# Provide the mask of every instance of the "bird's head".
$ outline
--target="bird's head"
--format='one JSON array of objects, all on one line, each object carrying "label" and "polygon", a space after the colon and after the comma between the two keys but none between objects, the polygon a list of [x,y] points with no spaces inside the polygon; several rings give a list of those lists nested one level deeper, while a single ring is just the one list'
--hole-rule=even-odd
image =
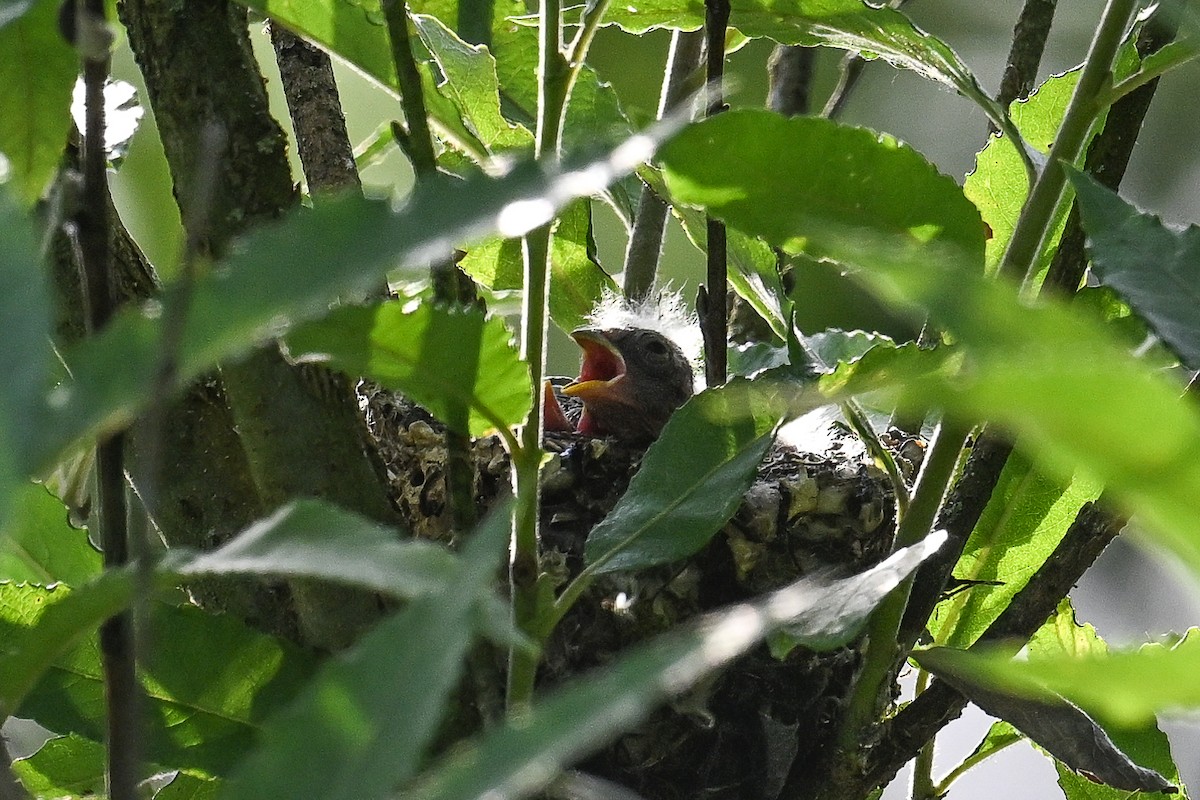
[{"label": "bird's head", "polygon": [[584,352],[579,377],[561,391],[582,401],[584,410],[578,425],[578,432],[594,436],[612,436],[633,443],[647,442],[656,438],[673,412],[693,395],[693,366],[679,346],[662,332],[645,328],[584,328],[570,334]]}]

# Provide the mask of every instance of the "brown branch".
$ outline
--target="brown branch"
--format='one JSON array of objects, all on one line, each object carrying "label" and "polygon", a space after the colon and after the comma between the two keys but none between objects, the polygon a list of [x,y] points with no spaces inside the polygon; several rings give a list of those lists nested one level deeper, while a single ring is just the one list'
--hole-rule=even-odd
[{"label": "brown branch", "polygon": [[[706,243],[706,284],[701,288],[698,302],[705,355],[706,382],[709,387],[720,385],[726,381],[728,324],[727,299],[728,290],[727,269],[727,238],[725,225],[710,215],[707,220]],[[706,115],[711,118],[725,109],[723,86],[725,43],[730,14],[730,0],[705,0],[705,25],[707,97]]]},{"label": "brown branch", "polygon": [[310,44],[279,24],[271,22],[270,33],[296,139],[296,147],[310,191],[314,193],[347,189],[361,190],[361,181],[356,167],[330,59],[324,51]]},{"label": "brown branch", "polygon": [[[624,294],[631,299],[642,299],[648,295],[654,283],[661,254],[669,207],[663,199],[647,185],[642,185],[624,261]],[[673,34],[661,92],[658,113],[660,119],[676,107],[686,96],[687,79],[699,66],[704,37],[701,32],[678,31]]]},{"label": "brown branch", "polygon": [[[1005,110],[1015,100],[1028,97],[1033,87],[1055,13],[1057,0],[1026,0],[1014,28],[1011,48],[997,95],[997,101]],[[991,122],[988,133],[996,133],[999,129]]]},{"label": "brown branch", "polygon": [[816,48],[782,45],[776,45],[768,62],[768,73],[769,83],[767,104],[770,109],[786,116],[808,115],[810,108],[810,93],[815,64]]}]

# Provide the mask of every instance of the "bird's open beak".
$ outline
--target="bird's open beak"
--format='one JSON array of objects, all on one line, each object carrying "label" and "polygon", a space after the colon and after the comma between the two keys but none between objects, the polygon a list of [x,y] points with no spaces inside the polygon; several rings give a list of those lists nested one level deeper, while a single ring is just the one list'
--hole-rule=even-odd
[{"label": "bird's open beak", "polygon": [[599,397],[611,396],[617,393],[617,385],[626,374],[626,365],[623,357],[613,343],[599,331],[588,329],[581,329],[573,332],[571,336],[584,352],[580,374],[577,380],[562,389],[564,394],[587,401]]}]

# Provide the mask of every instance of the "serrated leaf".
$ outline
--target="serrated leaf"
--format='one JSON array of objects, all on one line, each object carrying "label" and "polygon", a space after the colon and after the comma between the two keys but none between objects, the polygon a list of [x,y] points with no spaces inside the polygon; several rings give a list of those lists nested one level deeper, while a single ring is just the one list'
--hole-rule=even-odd
[{"label": "serrated leaf", "polygon": [[581,676],[534,705],[530,712],[477,739],[467,747],[435,764],[418,782],[400,795],[405,800],[505,800],[532,795],[552,781],[560,770],[641,721],[663,700],[688,688],[748,650],[772,632],[786,626],[807,645],[826,645],[851,638],[879,602],[946,540],[944,534],[934,534],[918,545],[899,551],[878,566],[848,579],[830,582],[816,576],[803,579],[753,604],[738,605],[631,649],[612,666]]},{"label": "serrated leaf", "polygon": [[752,384],[739,379],[722,388],[706,390],[689,401],[673,415],[657,441],[651,447],[628,489],[610,513],[590,532],[585,547],[585,560],[595,574],[643,568],[680,559],[699,551],[733,514],[750,484],[759,463],[772,444],[786,409],[765,394],[755,405]]},{"label": "serrated leaf", "polygon": [[446,699],[456,683],[471,637],[470,616],[480,592],[490,583],[499,564],[508,532],[508,517],[504,507],[496,512],[470,537],[452,583],[441,592],[414,600],[403,611],[381,623],[349,651],[328,661],[313,680],[288,708],[273,718],[263,732],[262,745],[242,762],[227,784],[224,798],[303,797],[364,800],[388,796],[397,784],[413,776],[443,716]]},{"label": "serrated leaf", "polygon": [[[195,607],[155,606],[151,636],[155,644],[139,673],[152,723],[143,727],[140,745],[148,761],[167,767],[197,767],[214,773],[226,770],[239,760],[254,740],[261,722],[302,686],[311,672],[311,657],[278,640],[252,630],[233,618],[210,615]],[[95,631],[98,624],[130,600],[128,576],[117,574],[117,600],[101,614],[71,616],[73,638],[49,644],[54,647],[53,657],[42,662],[44,674],[20,704],[20,713],[59,733],[74,733],[99,742],[104,736],[104,678]],[[49,606],[33,628],[23,623],[18,653],[34,651],[65,626],[49,624],[54,613],[61,617],[86,592],[96,593],[94,582],[58,600],[50,591],[27,586],[18,598],[27,607]],[[8,614],[17,607],[15,603],[5,603],[5,623],[12,624]]]},{"label": "serrated leaf", "polygon": [[214,575],[244,575],[322,579],[365,588],[402,598],[432,593],[444,587],[454,572],[454,555],[433,543],[400,539],[397,531],[319,500],[297,500],[285,506],[241,532],[213,552],[195,553],[174,547],[160,565],[159,570],[183,579]]},{"label": "serrated leaf", "polygon": [[[1078,623],[1070,599],[1064,599],[1059,604],[1057,611],[1031,638],[1027,647],[1031,658],[1041,658],[1065,656],[1080,658],[1105,655],[1109,649],[1091,625]],[[1092,715],[1110,736],[1119,749],[1137,763],[1156,770],[1174,784],[1179,784],[1179,772],[1172,758],[1169,740],[1153,720],[1134,727],[1118,724],[1093,711]],[[1097,783],[1058,762],[1059,784],[1068,800],[1125,800],[1129,796],[1125,792]],[[1187,798],[1186,790],[1181,786],[1180,798]]]},{"label": "serrated leaf", "polygon": [[29,483],[14,492],[11,524],[0,533],[0,580],[25,581],[46,584],[61,582],[77,586],[98,575],[101,569],[101,555],[89,541],[87,531],[74,528],[68,523],[68,512],[63,503],[41,486]]},{"label": "serrated leaf", "polygon": [[1047,475],[1035,467],[1026,455],[1014,452],[1008,459],[954,570],[954,577],[963,580],[989,582],[967,588],[940,604],[927,624],[937,643],[962,648],[971,645],[1007,606],[1055,549],[1083,505],[1099,496],[1101,486],[1083,478],[1065,479]]},{"label": "serrated leaf", "polygon": [[531,393],[528,365],[521,361],[503,319],[488,318],[479,310],[454,310],[425,303],[407,314],[400,301],[366,306],[349,306],[336,309],[325,318],[294,330],[285,340],[291,355],[299,361],[320,361],[352,376],[366,377],[386,387],[406,393],[457,432],[478,436],[495,429],[507,429],[520,423],[529,412]]},{"label": "serrated leaf", "polygon": [[413,14],[413,23],[423,43],[430,53],[443,77],[443,82],[438,85],[438,91],[450,99],[478,138],[492,154],[512,149],[533,148],[533,135],[523,127],[509,122],[501,114],[495,59],[486,47],[467,44],[436,17],[420,14]]},{"label": "serrated leaf", "polygon": [[[947,44],[916,27],[904,14],[892,7],[872,5],[856,0],[731,0],[731,22],[741,34],[753,38],[766,37],[782,44],[809,46],[826,46],[858,53],[867,58],[881,58],[895,66],[911,70],[928,79],[948,85],[975,102],[993,118],[998,118],[1003,112],[981,88],[968,68]],[[697,30],[704,25],[705,7],[703,0],[650,0],[613,7],[605,17],[605,24],[614,24],[629,32],[642,33],[655,28]]]},{"label": "serrated leaf", "polygon": [[1118,789],[1158,792],[1174,788],[1161,774],[1136,764],[1120,751],[1101,727],[1078,707],[1050,692],[1028,690],[1020,696],[1009,694],[974,669],[972,654],[966,651],[938,647],[915,652],[914,656],[920,665],[944,680],[989,714],[1007,721],[1071,768]]},{"label": "serrated leaf", "polygon": [[[984,246],[984,227],[977,211],[951,179],[941,175],[914,150],[886,135],[817,118],[785,118],[761,110],[728,112],[688,128],[660,151],[660,158],[671,195],[686,204],[701,205],[744,232],[757,235],[788,250],[859,266],[885,256],[910,263],[923,257],[964,270],[981,270]],[[719,155],[735,150],[740,154],[736,160]],[[923,203],[911,203],[914,194],[923,197]]]},{"label": "serrated leaf", "polygon": [[[283,333],[289,326],[324,315],[330,303],[340,298],[361,298],[378,286],[386,272],[398,264],[425,273],[428,261],[449,251],[458,243],[478,240],[496,232],[513,238],[549,221],[556,210],[632,171],[646,154],[626,147],[601,157],[572,161],[548,173],[541,164],[523,163],[499,179],[429,181],[401,211],[393,211],[389,202],[350,196],[326,200],[313,209],[299,209],[281,223],[251,233],[220,270],[214,270],[196,280],[180,344],[178,377],[180,386],[220,361],[239,357],[264,339]],[[122,312],[102,333],[71,347],[63,354],[74,378],[55,389],[41,418],[32,426],[23,416],[22,429],[36,432],[35,441],[20,452],[24,469],[33,475],[48,469],[74,439],[127,424],[151,395],[163,325],[159,305]],[[177,294],[169,290],[161,302],[177,302]]]},{"label": "serrated leaf", "polygon": [[49,587],[0,581],[0,638],[6,645],[0,652],[0,716],[9,716],[17,711],[43,675],[66,654],[94,632],[100,623],[126,607],[131,597],[131,583],[123,572],[107,572],[93,582],[72,590],[61,585]]},{"label": "serrated leaf", "polygon": [[1092,272],[1104,283],[1120,293],[1159,336],[1177,353],[1190,369],[1200,369],[1200,229],[1193,225],[1183,231],[1172,231],[1154,216],[1141,213],[1113,193],[1082,173],[1069,170],[1068,175],[1076,190],[1092,259]]},{"label": "serrated leaf", "polygon": [[98,742],[74,734],[50,738],[30,757],[13,760],[12,772],[20,781],[26,792],[37,798],[81,797],[103,795],[106,787],[106,749]]},{"label": "serrated leaf", "polygon": [[[7,186],[0,185],[0,251],[4,256],[0,261],[0,316],[4,321],[4,346],[0,348],[0,373],[6,377],[0,384],[0,535],[10,527],[13,501],[27,479],[22,471],[19,454],[36,440],[38,431],[32,422],[41,404],[49,375],[52,353],[50,339],[50,302],[29,215],[18,207]],[[23,19],[10,27],[20,27]],[[0,36],[10,33],[6,28]]]},{"label": "serrated leaf", "polygon": [[72,91],[78,70],[77,52],[60,36],[58,25],[59,3],[54,0],[36,0],[18,17],[12,18],[0,28],[0,108],[6,110],[0,116],[0,152],[6,156],[13,176],[12,187],[26,206],[32,206],[41,196],[58,168],[71,123],[70,110]]}]

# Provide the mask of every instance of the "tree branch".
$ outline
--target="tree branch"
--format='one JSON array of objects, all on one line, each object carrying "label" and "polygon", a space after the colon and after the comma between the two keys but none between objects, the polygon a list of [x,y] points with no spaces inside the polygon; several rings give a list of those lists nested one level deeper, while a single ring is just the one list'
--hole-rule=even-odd
[{"label": "tree branch", "polygon": [[[1057,0],[1026,0],[1014,28],[1012,44],[997,96],[997,101],[1004,110],[1014,101],[1028,97],[1033,87],[1055,13]],[[992,121],[989,125],[989,133],[999,132]]]},{"label": "tree branch", "polygon": [[[701,288],[697,303],[704,343],[706,382],[709,387],[720,385],[726,381],[728,324],[727,303],[728,286],[727,275],[727,238],[724,223],[710,216],[707,220],[706,241],[706,284]],[[707,91],[706,116],[712,117],[724,110],[723,86],[725,43],[730,14],[730,0],[705,0],[705,35],[707,59],[706,66]]]}]

